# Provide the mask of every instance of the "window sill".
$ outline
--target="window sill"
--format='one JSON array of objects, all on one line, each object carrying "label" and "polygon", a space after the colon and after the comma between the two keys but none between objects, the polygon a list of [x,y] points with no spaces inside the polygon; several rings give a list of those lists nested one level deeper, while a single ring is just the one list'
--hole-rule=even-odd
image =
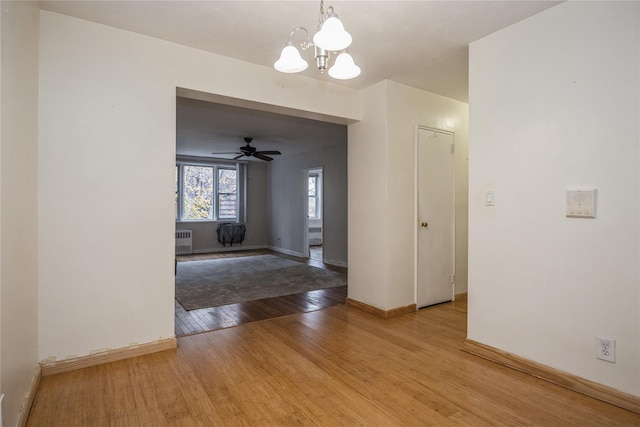
[{"label": "window sill", "polygon": [[205,219],[201,220],[175,220],[176,223],[183,224],[187,224],[192,223],[196,224],[205,223],[212,223],[233,222],[238,222],[237,219],[224,219],[214,220]]}]

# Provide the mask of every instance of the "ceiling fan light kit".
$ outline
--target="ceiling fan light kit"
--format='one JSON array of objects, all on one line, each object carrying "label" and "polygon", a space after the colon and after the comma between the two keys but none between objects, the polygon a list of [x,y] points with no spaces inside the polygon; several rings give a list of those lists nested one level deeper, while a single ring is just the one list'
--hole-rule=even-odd
[{"label": "ceiling fan light kit", "polygon": [[275,70],[285,73],[295,73],[303,71],[308,67],[307,61],[302,58],[292,39],[296,31],[305,31],[306,39],[299,43],[301,48],[304,52],[314,45],[316,68],[322,73],[327,69],[330,58],[330,52],[340,52],[329,72],[330,76],[337,79],[351,79],[356,77],[360,74],[361,70],[354,62],[352,57],[346,52],[346,48],[352,43],[352,37],[345,29],[331,5],[325,14],[323,0],[321,0],[318,28],[318,32],[314,36],[311,42],[308,30],[304,27],[297,27],[292,30],[279,58],[274,65]]}]

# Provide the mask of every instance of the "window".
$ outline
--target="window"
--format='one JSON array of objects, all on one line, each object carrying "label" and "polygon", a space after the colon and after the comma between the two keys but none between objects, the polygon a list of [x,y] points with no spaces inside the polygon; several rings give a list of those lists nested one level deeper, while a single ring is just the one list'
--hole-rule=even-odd
[{"label": "window", "polygon": [[183,165],[183,203],[182,220],[189,220],[214,219],[212,210],[213,204],[213,167],[201,166]]},{"label": "window", "polygon": [[315,219],[319,218],[319,214],[318,191],[318,176],[314,175],[312,176],[308,176],[308,218]]},{"label": "window", "polygon": [[240,167],[232,167],[227,165],[207,164],[197,164],[178,161],[176,165],[176,221],[196,221],[239,220],[240,207],[238,203],[239,199],[238,195],[240,187],[239,173]]},{"label": "window", "polygon": [[235,219],[237,216],[237,172],[235,169],[219,168],[218,171],[218,219]]}]

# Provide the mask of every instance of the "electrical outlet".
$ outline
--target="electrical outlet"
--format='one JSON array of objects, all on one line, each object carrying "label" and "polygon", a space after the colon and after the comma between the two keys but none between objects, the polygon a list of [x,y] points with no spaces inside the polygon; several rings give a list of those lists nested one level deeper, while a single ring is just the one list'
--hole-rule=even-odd
[{"label": "electrical outlet", "polygon": [[602,360],[610,362],[615,364],[615,345],[616,341],[609,339],[600,337],[596,337],[596,358]]}]

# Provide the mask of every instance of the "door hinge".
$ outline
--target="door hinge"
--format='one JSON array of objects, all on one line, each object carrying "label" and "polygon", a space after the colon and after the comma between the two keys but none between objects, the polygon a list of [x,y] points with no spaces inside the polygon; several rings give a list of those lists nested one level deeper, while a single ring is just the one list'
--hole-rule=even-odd
[{"label": "door hinge", "polygon": [[450,282],[451,284],[455,283],[455,274],[451,274],[450,277]]},{"label": "door hinge", "polygon": [[455,153],[455,148],[454,144],[451,144],[450,147],[450,153],[453,154]]}]

